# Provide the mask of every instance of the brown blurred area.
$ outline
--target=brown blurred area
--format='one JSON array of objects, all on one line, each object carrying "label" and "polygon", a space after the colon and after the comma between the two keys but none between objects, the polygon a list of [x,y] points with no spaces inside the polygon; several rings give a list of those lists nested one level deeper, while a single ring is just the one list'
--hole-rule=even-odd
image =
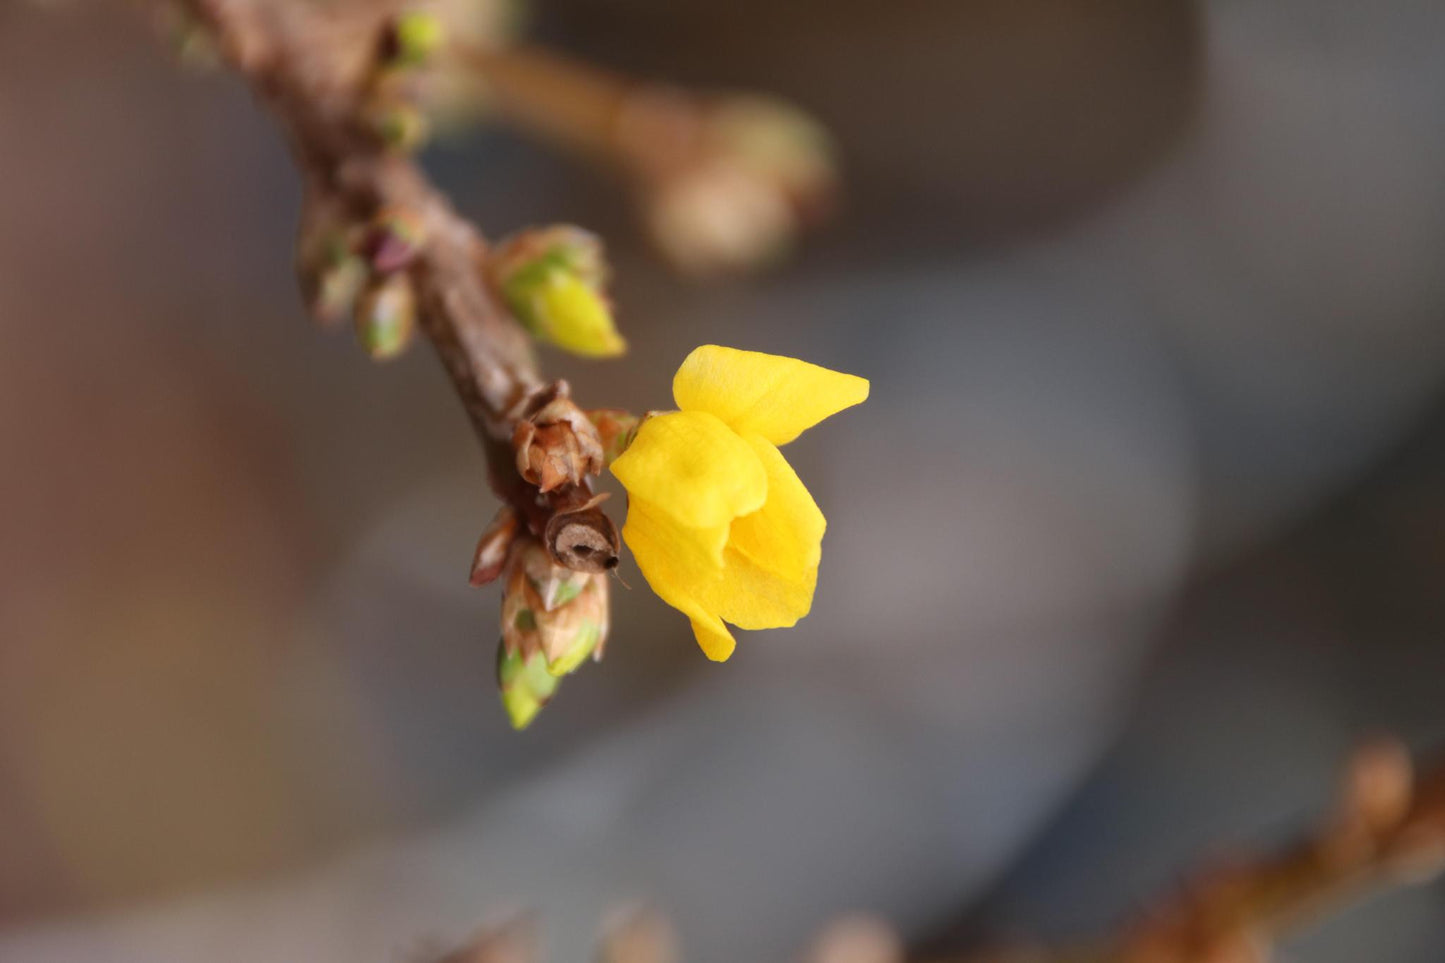
[{"label": "brown blurred area", "polygon": [[[575,55],[639,76],[780,93],[816,113],[837,136],[848,191],[840,215],[776,273],[704,287],[677,279],[646,249],[627,192],[605,173],[492,127],[435,144],[426,165],[489,233],[565,219],[608,238],[630,358],[608,366],[544,356],[587,402],[657,408],[684,353],[706,341],[789,354],[871,377],[871,401],[788,450],[831,520],[816,611],[794,631],[746,637],[726,667],[703,664],[679,618],[626,566],[608,660],[575,676],[525,737],[509,732],[493,691],[496,598],[464,585],[474,539],[495,507],[464,418],[426,350],[384,367],[303,319],[290,271],[298,186],[276,132],[233,79],[186,72],[130,8],[105,2],[0,3],[0,957],[31,963],[169,963],[173,958],[387,960],[423,937],[459,938],[499,904],[538,903],[567,948],[615,897],[662,896],[696,963],[782,958],[836,912],[883,912],[909,933],[1091,929],[1144,899],[1212,840],[1285,836],[1361,730],[1387,726],[1424,745],[1440,730],[1432,673],[1438,664],[1445,311],[1445,19],[1431,2],[940,0],[550,0],[530,9],[535,35]],[[1332,932],[1318,959],[1430,963],[1440,893],[1427,889],[1400,910]]]},{"label": "brown blurred area", "polygon": [[[457,462],[475,462],[438,383],[425,406],[385,388],[397,372],[370,370],[342,344],[323,344],[282,292],[295,190],[272,133],[231,82],[185,74],[132,11],[96,4],[41,11],[11,4],[0,17],[0,206],[7,214],[0,234],[4,483],[0,594],[0,746],[0,914],[14,919],[278,869],[397,811],[385,798],[328,798],[341,789],[305,772],[312,747],[274,718],[276,693],[314,642],[305,606],[338,546],[387,487],[407,486],[415,447],[435,460],[444,438]],[[705,7],[581,3],[542,9],[560,33],[589,39],[629,69],[684,81],[775,87],[816,103],[856,155],[855,203],[894,229],[894,258],[928,238],[907,198],[968,212],[972,234],[1083,204],[1153,155],[1187,111],[1191,21],[1186,5],[1119,4],[1085,15],[1051,3],[996,3],[964,13],[952,4],[913,2],[896,14],[908,38],[968,36],[968,47],[915,45],[906,71],[889,70],[874,8],[863,4]],[[302,445],[363,452],[308,479]],[[896,107],[934,86],[966,92],[937,113]],[[357,746],[348,762],[376,781],[388,777],[385,748]],[[1086,86],[1057,83],[1085,63],[1110,65]],[[320,693],[332,711],[365,713],[350,692]],[[1139,90],[1133,78],[1164,61],[1171,81]],[[405,383],[418,387],[432,377],[425,358],[406,361]],[[1065,133],[1067,164],[1037,148]],[[430,442],[397,450],[401,432]],[[1001,82],[1015,92],[1007,102],[988,95]],[[1119,94],[1136,90],[1129,111],[1115,110]],[[1032,131],[1017,128],[1017,112],[1034,118]],[[491,697],[478,672],[477,703]]]},{"label": "brown blurred area", "polygon": [[703,85],[783,91],[816,111],[842,145],[850,182],[846,202],[851,214],[837,230],[870,256],[896,259],[959,244],[996,244],[1037,233],[1086,212],[1157,163],[1186,129],[1197,108],[1201,66],[1199,10],[1191,0],[1101,0],[1082,5],[1054,0],[990,0],[961,4],[947,0],[898,0],[883,7],[867,0],[738,0],[732,3],[671,3],[666,0],[569,0],[539,8],[554,12],[570,47],[633,72]]},{"label": "brown blurred area", "polygon": [[[296,641],[293,619],[315,570],[315,527],[297,490],[275,406],[247,389],[188,320],[227,270],[226,237],[245,233],[246,194],[217,189],[207,162],[246,148],[214,123],[214,100],[145,52],[145,34],[123,10],[44,15],[10,5],[0,17],[1,210],[0,284],[0,442],[4,509],[0,529],[0,911],[8,918],[175,886],[201,873],[250,872],[273,866],[305,843],[306,831],[295,811],[296,786],[286,773],[287,740],[267,724],[263,696]],[[204,308],[213,318],[242,318],[245,307],[219,297]],[[169,88],[166,104],[139,110],[137,100]],[[216,252],[198,263],[188,251]]]}]

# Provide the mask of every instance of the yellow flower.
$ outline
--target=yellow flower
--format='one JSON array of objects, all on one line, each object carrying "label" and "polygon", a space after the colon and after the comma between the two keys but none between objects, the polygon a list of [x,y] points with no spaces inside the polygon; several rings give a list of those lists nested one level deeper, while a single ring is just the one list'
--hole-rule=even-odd
[{"label": "yellow flower", "polygon": [[729,658],[736,644],[724,622],[749,630],[792,626],[810,611],[826,522],[812,498],[778,448],[825,418],[868,398],[868,381],[789,358],[710,345],[693,350],[676,374],[672,388],[679,411],[653,416],[642,423],[633,442],[611,468],[629,494],[629,508],[623,536],[650,586],[665,602],[687,615],[705,655],[719,661]]}]

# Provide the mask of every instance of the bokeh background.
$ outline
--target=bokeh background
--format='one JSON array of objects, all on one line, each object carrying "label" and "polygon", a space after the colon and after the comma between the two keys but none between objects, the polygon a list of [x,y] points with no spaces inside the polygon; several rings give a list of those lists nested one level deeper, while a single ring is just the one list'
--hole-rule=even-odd
[{"label": "bokeh background", "polygon": [[[1321,808],[1348,747],[1382,729],[1429,750],[1445,738],[1445,7],[1434,0],[893,0],[538,0],[532,33],[572,53],[643,76],[782,93],[816,113],[837,135],[848,186],[842,215],[779,271],[709,286],[678,279],[650,253],[614,178],[496,127],[438,144],[426,161],[464,210],[494,233],[560,219],[600,229],[612,247],[629,359],[601,366],[547,357],[587,401],[644,409],[665,404],[672,369],[692,346],[709,341],[799,356],[871,378],[871,401],[808,435],[790,451],[831,520],[815,613],[793,631],[746,636],[729,665],[706,664],[681,620],[625,565],[608,660],[572,678],[530,732],[511,733],[492,687],[497,599],[464,583],[473,540],[495,508],[463,416],[427,351],[380,369],[303,319],[289,255],[299,189],[271,124],[233,80],[186,74],[124,4],[0,2],[0,956],[9,963],[417,960],[512,907],[540,910],[556,960],[582,960],[595,920],[627,900],[652,899],[671,912],[696,963],[786,960],[834,913],[869,908],[924,944],[1099,931],[1169,886],[1202,851],[1287,838]],[[1445,942],[1445,890],[1436,885],[1356,909],[1290,945],[1300,961],[1435,963]]]}]

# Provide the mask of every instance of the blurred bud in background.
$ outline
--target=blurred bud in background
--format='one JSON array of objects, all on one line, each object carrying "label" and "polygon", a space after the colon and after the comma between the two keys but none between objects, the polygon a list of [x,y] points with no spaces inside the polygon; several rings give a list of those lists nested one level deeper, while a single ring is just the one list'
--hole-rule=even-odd
[{"label": "blurred bud in background", "polygon": [[362,294],[356,310],[355,326],[358,342],[374,361],[388,361],[400,356],[410,345],[416,335],[417,315],[417,295],[411,278],[401,272],[375,278]]},{"label": "blurred bud in background", "polygon": [[698,103],[684,95],[663,91],[638,94],[626,106],[616,125],[620,149],[642,173],[641,188],[645,223],[660,251],[682,272],[703,277],[751,270],[773,263],[788,252],[803,229],[818,222],[831,206],[838,186],[834,152],[826,130],[803,111],[776,99],[739,95]]},{"label": "blurred bud in background", "polygon": [[[493,115],[495,107],[494,98],[485,79],[463,61],[454,57],[439,57],[436,71],[429,77],[426,109],[438,135],[444,137],[459,134]],[[444,26],[448,40],[455,46],[489,48],[506,46],[516,41],[527,23],[529,4],[526,0],[434,0],[429,9]]]}]

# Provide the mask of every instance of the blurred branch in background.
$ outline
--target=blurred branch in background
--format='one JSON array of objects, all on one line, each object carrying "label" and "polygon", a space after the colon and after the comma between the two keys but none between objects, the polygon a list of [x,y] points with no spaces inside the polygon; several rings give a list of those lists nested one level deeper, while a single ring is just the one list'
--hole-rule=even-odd
[{"label": "blurred branch in background", "polygon": [[[410,118],[413,69],[440,40],[427,22],[401,18],[404,3],[376,2],[326,6],[246,0],[188,0],[186,9],[286,130],[306,188],[298,256],[302,284],[314,313],[325,323],[353,313],[363,346],[380,361],[403,351],[418,323],[434,346],[485,450],[493,490],[525,520],[559,565],[596,574],[616,564],[619,538],[609,519],[595,507],[588,477],[602,470],[597,432],[569,399],[566,383],[543,382],[526,334],[488,282],[485,268],[490,251],[481,235],[458,214],[407,155],[418,144]],[[546,414],[550,423],[566,420],[570,430],[547,436],[566,470],[540,490],[519,471],[512,448],[514,436]]]},{"label": "blurred branch in background", "polygon": [[[1092,944],[1058,948],[1021,948],[993,954],[935,958],[930,963],[1269,963],[1272,944],[1285,933],[1375,889],[1424,883],[1445,869],[1445,763],[1416,777],[1407,751],[1397,742],[1384,741],[1362,747],[1347,766],[1333,814],[1303,839],[1281,851],[1201,870],[1177,895],[1166,898],[1136,921],[1125,924],[1117,936]],[[805,963],[902,963],[906,956],[901,939],[887,925],[869,916],[839,918],[821,933],[803,957]],[[599,942],[599,963],[678,963],[682,958],[675,933],[665,916],[644,908],[607,925]],[[486,931],[467,948],[446,957],[439,963],[540,963],[544,958],[530,918]]]},{"label": "blurred branch in background", "polygon": [[1445,868],[1445,762],[1416,776],[1407,751],[1398,743],[1386,741],[1361,747],[1346,768],[1333,814],[1302,840],[1273,854],[1231,861],[1197,873],[1176,896],[1169,897],[1115,937],[1095,946],[1061,950],[1027,949],[986,957],[960,956],[954,963],[1265,963],[1272,958],[1271,945],[1286,932],[1374,889],[1427,882]]},{"label": "blurred branch in background", "polygon": [[[420,92],[426,114],[443,130],[495,118],[506,120],[550,143],[611,167],[626,179],[635,195],[644,227],[660,253],[678,270],[700,278],[749,271],[773,264],[786,255],[803,231],[820,223],[834,207],[838,188],[835,153],[828,131],[805,112],[779,98],[743,92],[704,92],[622,76],[516,40],[514,8],[485,0],[435,0],[426,4],[397,0],[365,0],[325,19],[358,21],[405,8],[425,11],[445,26],[448,48]],[[161,10],[183,61],[202,66],[215,64],[218,53],[179,0]],[[391,104],[398,136],[422,138],[422,116],[404,115],[405,105]]]},{"label": "blurred branch in background", "polygon": [[648,231],[663,254],[680,270],[701,276],[746,270],[770,263],[786,253],[797,235],[824,216],[833,203],[837,183],[827,131],[805,114],[780,100],[752,95],[704,95],[674,87],[620,77],[530,46],[458,45],[454,50],[464,67],[476,71],[503,116],[556,144],[599,160],[619,170],[633,185]]}]

